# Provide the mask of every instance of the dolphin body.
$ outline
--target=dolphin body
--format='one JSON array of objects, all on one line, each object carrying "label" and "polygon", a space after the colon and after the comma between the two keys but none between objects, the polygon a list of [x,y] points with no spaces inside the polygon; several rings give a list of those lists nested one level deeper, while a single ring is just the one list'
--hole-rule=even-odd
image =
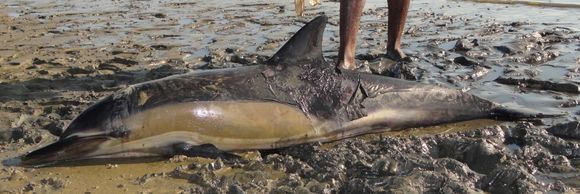
[{"label": "dolphin body", "polygon": [[133,85],[101,100],[87,109],[72,121],[58,141],[21,157],[21,164],[27,166],[44,166],[84,160],[160,157],[182,154],[190,156],[217,157],[228,157],[230,151],[259,149],[272,149],[310,142],[326,142],[371,133],[447,123],[482,118],[509,118],[526,116],[470,94],[455,90],[376,75],[336,69],[323,59],[321,47],[322,37],[327,18],[320,16],[308,23],[300,30],[264,65],[225,69],[201,71],[177,75]]}]

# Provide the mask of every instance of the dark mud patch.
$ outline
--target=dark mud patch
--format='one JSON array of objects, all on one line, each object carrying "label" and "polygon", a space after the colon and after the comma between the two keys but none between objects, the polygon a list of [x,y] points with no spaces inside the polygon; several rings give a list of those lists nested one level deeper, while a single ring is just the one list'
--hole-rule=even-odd
[{"label": "dark mud patch", "polygon": [[534,89],[541,90],[547,90],[577,94],[580,94],[580,85],[573,83],[559,83],[548,81],[539,80],[533,79],[529,79],[521,78],[523,79],[514,78],[498,77],[495,81],[499,83],[518,86],[524,88]]}]

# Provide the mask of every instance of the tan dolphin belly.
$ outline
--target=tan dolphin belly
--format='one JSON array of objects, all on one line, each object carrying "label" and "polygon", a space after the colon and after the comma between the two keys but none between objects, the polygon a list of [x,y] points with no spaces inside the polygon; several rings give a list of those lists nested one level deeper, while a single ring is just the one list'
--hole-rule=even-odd
[{"label": "tan dolphin belly", "polygon": [[[212,144],[222,150],[264,149],[284,146],[288,144],[309,142],[309,137],[316,138],[322,136],[328,132],[324,124],[309,118],[300,110],[290,105],[272,102],[236,101],[198,101],[165,105],[149,109],[126,118],[124,122],[131,131],[128,138],[123,140],[126,149],[130,145],[146,147],[161,143],[152,141],[184,141],[195,144]],[[280,142],[285,145],[276,145]]]}]

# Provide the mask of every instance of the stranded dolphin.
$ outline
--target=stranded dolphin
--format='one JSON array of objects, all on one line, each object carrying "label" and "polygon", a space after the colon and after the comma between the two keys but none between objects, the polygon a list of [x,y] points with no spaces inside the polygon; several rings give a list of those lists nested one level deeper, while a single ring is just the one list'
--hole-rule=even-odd
[{"label": "stranded dolphin", "polygon": [[324,60],[321,49],[322,36],[327,19],[322,15],[303,27],[264,65],[215,70],[199,71],[133,85],[101,100],[90,107],[73,120],[57,142],[32,152],[22,157],[22,165],[42,166],[74,161],[98,159],[155,157],[181,154],[206,157],[227,156],[229,151],[257,149],[271,149],[312,142],[325,142],[370,133],[424,126],[482,118],[508,118],[528,116],[505,108],[494,103],[460,91],[381,76],[336,69]]}]

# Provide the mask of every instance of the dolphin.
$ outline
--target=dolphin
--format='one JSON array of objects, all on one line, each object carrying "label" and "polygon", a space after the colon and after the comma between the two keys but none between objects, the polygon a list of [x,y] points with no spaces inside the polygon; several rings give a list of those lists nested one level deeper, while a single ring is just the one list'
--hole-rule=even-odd
[{"label": "dolphin", "polygon": [[507,119],[535,116],[511,110],[492,102],[461,91],[376,75],[339,69],[326,62],[322,55],[322,37],[327,20],[326,16],[319,16],[304,26],[275,54],[265,64],[235,68],[197,71],[132,85],[101,100],[84,111],[73,120],[56,142],[20,157],[22,165],[38,167],[86,160],[158,157],[167,157],[180,154],[190,156],[213,157],[227,157],[236,156],[231,151],[275,149],[304,143],[333,141],[364,134],[484,118]]}]

